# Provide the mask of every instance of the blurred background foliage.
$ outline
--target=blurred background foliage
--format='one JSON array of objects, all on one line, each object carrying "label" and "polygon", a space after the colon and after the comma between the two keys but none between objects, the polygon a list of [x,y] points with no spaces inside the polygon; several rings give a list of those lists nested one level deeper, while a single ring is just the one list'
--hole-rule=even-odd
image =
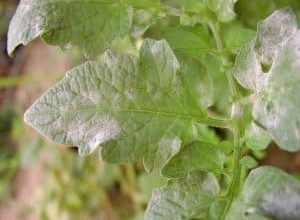
[{"label": "blurred background foliage", "polygon": [[[58,147],[54,144],[42,138],[23,123],[23,112],[40,94],[61,78],[66,70],[78,63],[83,62],[80,53],[75,49],[64,51],[56,47],[51,47],[38,40],[24,48],[19,48],[13,59],[6,55],[6,35],[9,22],[18,3],[18,0],[0,0],[0,219],[11,220],[19,219],[72,220],[90,219],[101,220],[124,220],[131,219],[136,220],[143,219],[143,214],[153,188],[164,185],[167,180],[157,175],[149,175],[144,172],[141,160],[133,165],[114,165],[102,163],[97,154],[83,158],[79,157],[75,148]],[[135,16],[140,17],[134,27],[133,36],[137,38],[144,33],[148,36],[160,36],[167,39],[177,52],[186,47],[185,42],[193,40],[195,47],[189,49],[190,56],[197,56],[197,51],[204,48],[200,44],[209,45],[210,39],[202,29],[195,25],[200,18],[193,16],[192,6],[190,11],[180,18],[184,27],[174,27],[154,10],[145,11],[141,9]],[[257,22],[270,14],[274,9],[287,6],[291,6],[300,19],[300,0],[239,0],[235,8],[240,26],[247,28],[244,34],[250,38],[254,35]],[[261,164],[269,164],[279,167],[297,175],[300,169],[300,154],[283,152],[273,144],[266,152],[252,152],[255,158],[261,160]],[[239,28],[233,28],[230,23],[222,27],[228,49],[237,50]],[[115,42],[115,48],[121,52],[128,51],[136,54],[136,49],[131,45],[128,37]],[[220,91],[216,91],[220,111],[226,111],[226,103],[222,99],[224,91],[221,86]],[[183,40],[180,35],[184,31],[190,31],[200,33],[201,39],[191,38]],[[206,63],[214,71],[218,71],[215,64],[209,58],[204,58]],[[164,25],[171,25],[170,29],[161,33]],[[181,1],[169,0],[170,4],[176,4]],[[143,8],[144,2],[142,0],[139,7]]]}]

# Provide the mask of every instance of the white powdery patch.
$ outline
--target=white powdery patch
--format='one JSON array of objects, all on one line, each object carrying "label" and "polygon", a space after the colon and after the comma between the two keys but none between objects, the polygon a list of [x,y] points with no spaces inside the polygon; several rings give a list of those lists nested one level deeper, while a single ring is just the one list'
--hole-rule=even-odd
[{"label": "white powdery patch", "polygon": [[127,91],[126,89],[124,93],[127,98],[132,101],[135,99],[136,95],[135,91],[132,89],[127,89]]},{"label": "white powdery patch", "polygon": [[270,194],[265,197],[262,206],[265,212],[277,217],[278,219],[283,220],[293,220],[300,219],[300,193],[296,193],[298,192],[289,188],[286,188],[285,190]]},{"label": "white powdery patch", "polygon": [[108,51],[104,53],[101,58],[102,58],[103,61],[109,69],[113,69],[114,67],[118,66],[118,64],[120,61],[117,56],[116,56],[110,51]]},{"label": "white powdery patch", "polygon": [[81,97],[82,96],[88,100],[88,102],[92,102],[94,104],[100,104],[102,99],[102,97],[99,91],[82,91],[81,93]]},{"label": "white powdery patch", "polygon": [[182,140],[180,138],[176,137],[172,138],[164,138],[159,142],[159,146],[165,147],[168,146],[170,151],[169,152],[170,155],[174,155],[179,152],[180,148],[182,144]]},{"label": "white powdery patch", "polygon": [[98,104],[101,102],[102,98],[100,94],[98,93],[100,92],[90,92],[88,95],[88,97],[93,103]]},{"label": "white powdery patch", "polygon": [[108,116],[102,116],[94,120],[89,121],[79,120],[70,124],[68,127],[67,137],[67,141],[71,143],[80,148],[83,148],[83,150],[81,149],[82,154],[87,154],[91,153],[100,145],[112,139],[117,137],[120,133],[121,129],[117,121],[112,118]]},{"label": "white powdery patch", "polygon": [[[200,97],[200,102],[201,106],[206,107],[206,108],[212,105],[213,103],[213,92],[211,92],[208,94],[207,95],[207,91],[210,91],[210,89],[208,85],[201,83],[200,82],[197,86],[197,91],[200,95],[201,99]],[[208,82],[206,81],[206,83],[210,83]]]}]

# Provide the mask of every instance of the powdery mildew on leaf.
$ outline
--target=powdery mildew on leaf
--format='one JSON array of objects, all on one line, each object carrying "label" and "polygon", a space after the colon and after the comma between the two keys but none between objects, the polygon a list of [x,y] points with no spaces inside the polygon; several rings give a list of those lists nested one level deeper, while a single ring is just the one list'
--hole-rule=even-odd
[{"label": "powdery mildew on leaf", "polygon": [[289,40],[295,33],[297,29],[297,24],[295,15],[290,8],[276,11],[270,16],[263,21],[258,24],[258,28],[256,44],[257,52],[259,56],[261,63],[268,65],[272,65],[273,60],[276,56],[280,49],[285,46],[285,45]]},{"label": "powdery mildew on leaf", "polygon": [[271,141],[271,137],[270,136],[266,130],[259,126],[254,122],[251,122],[249,126],[246,129],[244,138],[246,143],[249,148],[256,150],[262,150],[266,149]]},{"label": "powdery mildew on leaf", "polygon": [[228,219],[230,219],[234,216],[239,219],[243,220],[254,219],[267,219],[290,220],[296,220],[300,218],[300,186],[298,181],[293,177],[276,168],[266,166],[260,167],[252,171],[249,175],[246,180],[240,196],[234,203],[228,215]]},{"label": "powdery mildew on leaf", "polygon": [[219,192],[219,186],[216,177],[211,173],[191,172],[189,176],[183,179],[174,180],[170,180],[166,186],[161,188],[155,189],[152,193],[152,197],[147,208],[145,216],[145,220],[177,220],[190,219],[209,212],[210,207],[215,200],[217,195]]},{"label": "powdery mildew on leaf", "polygon": [[108,50],[103,56],[100,62],[88,62],[68,72],[65,78],[40,98],[25,114],[25,121],[45,136],[59,143],[78,146],[80,154],[85,155],[94,151],[97,146],[102,145],[102,157],[108,162],[130,162],[144,156],[144,163],[147,170],[152,171],[160,170],[165,164],[168,159],[178,152],[183,144],[191,142],[197,132],[190,133],[191,129],[197,129],[198,120],[205,118],[202,108],[202,104],[196,92],[191,93],[192,89],[198,87],[201,82],[200,78],[188,77],[184,76],[178,60],[166,41],[145,40],[141,48],[140,59],[130,55],[117,56]]},{"label": "powdery mildew on leaf", "polygon": [[295,190],[287,187],[281,191],[275,192],[270,194],[265,197],[262,206],[265,211],[265,212],[269,213],[273,216],[277,216],[277,219],[288,220],[294,220],[299,219],[300,215],[300,192],[296,193],[297,189]]},{"label": "powdery mildew on leaf", "polygon": [[291,151],[296,151],[300,149],[300,118],[299,113],[300,103],[297,99],[296,95],[300,90],[299,78],[300,74],[299,70],[300,66],[299,62],[300,58],[299,52],[300,44],[299,39],[300,33],[297,29],[296,21],[296,17],[290,9],[284,9],[273,12],[273,14],[259,24],[256,38],[246,46],[242,48],[237,57],[235,65],[232,72],[240,84],[256,93],[256,98],[253,109],[253,116],[257,123],[266,129],[281,148]]},{"label": "powdery mildew on leaf", "polygon": [[21,44],[25,45],[36,38],[42,35],[47,42],[54,45],[58,45],[62,47],[69,47],[73,45],[81,46],[86,56],[98,54],[108,47],[111,42],[117,37],[125,36],[129,31],[132,21],[133,12],[131,8],[123,4],[118,0],[113,0],[109,1],[105,0],[21,0],[21,1],[11,22],[8,33],[8,53],[12,54],[15,48]]}]

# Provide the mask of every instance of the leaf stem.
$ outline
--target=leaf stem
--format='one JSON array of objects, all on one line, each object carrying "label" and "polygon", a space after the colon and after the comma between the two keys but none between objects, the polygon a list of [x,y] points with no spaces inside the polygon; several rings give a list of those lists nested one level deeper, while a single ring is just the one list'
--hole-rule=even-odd
[{"label": "leaf stem", "polygon": [[241,171],[240,161],[242,157],[242,150],[240,140],[240,131],[238,126],[234,126],[233,133],[234,137],[234,141],[233,158],[234,156],[233,162],[233,166],[232,177],[227,193],[227,199],[226,204],[221,216],[220,220],[224,220],[229,209],[234,199],[239,191],[239,190]]},{"label": "leaf stem", "polygon": [[240,97],[242,96],[236,83],[230,71],[231,66],[231,62],[229,56],[224,49],[223,43],[220,35],[218,26],[213,22],[209,22],[208,24],[210,28],[216,43],[217,47],[222,59],[222,64],[225,69],[226,75],[230,88],[232,95],[232,99],[233,99],[231,115],[232,130],[234,139],[233,154],[233,163],[232,178],[227,191],[226,198],[226,204],[222,212],[220,220],[225,220],[227,213],[230,208],[233,201],[239,191],[240,180],[241,174],[241,168],[240,161],[242,157],[242,147],[243,145],[241,139],[241,128],[240,124],[242,119],[241,118],[241,111],[243,110],[240,102],[239,101]]}]

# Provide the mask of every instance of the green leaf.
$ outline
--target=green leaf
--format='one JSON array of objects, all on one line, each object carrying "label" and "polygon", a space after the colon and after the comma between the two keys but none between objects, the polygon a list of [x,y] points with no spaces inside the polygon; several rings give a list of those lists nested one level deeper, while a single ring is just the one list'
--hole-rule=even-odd
[{"label": "green leaf", "polygon": [[234,6],[237,1],[238,0],[206,0],[207,4],[209,8],[210,9],[217,14],[218,20],[222,22],[228,22],[234,19],[236,15],[234,11]]},{"label": "green leaf", "polygon": [[206,173],[194,172],[184,179],[174,180],[170,180],[166,186],[162,188],[156,189],[152,192],[152,197],[148,205],[145,217],[146,220],[182,220],[189,219],[200,216],[203,217],[207,217],[211,205],[215,200],[220,190],[216,177],[210,173]]},{"label": "green leaf", "polygon": [[[248,27],[255,28],[257,27],[257,23],[268,16],[269,15],[276,9],[274,2],[278,2],[278,0],[250,0],[252,1],[246,0],[239,0],[236,4],[236,10],[238,14],[238,19],[242,22]],[[288,2],[284,0],[286,3]],[[282,8],[284,7],[279,7]]]},{"label": "green leaf", "polygon": [[125,36],[128,32],[131,26],[133,12],[131,8],[123,4],[118,0],[109,1],[107,0],[66,0],[21,0],[17,10],[10,24],[8,35],[8,53],[12,54],[16,47],[21,44],[25,45],[39,36],[43,36],[47,43],[64,47],[68,47],[71,45],[77,45],[82,47],[85,55],[97,55],[107,48],[116,37]]},{"label": "green leaf", "polygon": [[221,172],[226,158],[223,152],[216,146],[202,142],[198,141],[186,146],[178,153],[173,157],[168,162],[162,171],[162,174],[168,177],[175,178],[185,177],[190,171],[195,171],[199,170],[204,171],[208,171]]},{"label": "green leaf", "polygon": [[145,202],[147,202],[150,200],[152,192],[153,189],[156,188],[163,186],[166,182],[166,178],[163,177],[159,175],[147,174],[148,173],[143,173],[138,176],[138,181],[139,191],[141,195]]},{"label": "green leaf", "polygon": [[200,78],[201,72],[189,73],[181,72],[179,63],[168,44],[164,41],[145,40],[140,51],[140,59],[130,55],[116,56],[109,52],[104,54],[100,63],[90,61],[68,72],[65,78],[40,98],[25,114],[25,121],[42,134],[54,141],[63,144],[78,146],[80,154],[85,155],[94,151],[97,146],[103,145],[102,156],[107,162],[130,162],[143,157],[145,166],[148,171],[159,170],[171,156],[178,152],[182,144],[191,142],[197,137],[198,125],[211,122],[204,114],[199,93],[197,89],[201,83]]},{"label": "green leaf", "polygon": [[295,16],[290,9],[283,9],[274,12],[271,16],[259,24],[257,36],[253,41],[241,49],[233,69],[233,74],[241,85],[252,90],[256,94],[252,113],[255,120],[260,126],[266,129],[281,148],[290,151],[296,151],[300,149],[300,122],[299,113],[300,103],[297,99],[296,94],[300,92],[299,74],[300,62],[299,64],[300,55],[299,51],[300,43],[300,31],[297,29]]},{"label": "green leaf", "polygon": [[244,138],[246,143],[248,147],[254,150],[263,150],[267,148],[271,140],[271,138],[267,131],[259,126],[254,122],[251,122],[251,123],[246,129]]},{"label": "green leaf", "polygon": [[264,167],[260,167],[252,171],[247,178],[240,196],[233,204],[227,215],[227,219],[239,219],[244,220],[253,219],[276,219],[280,220],[295,219],[300,219],[300,212],[299,208],[300,204],[300,183],[295,178],[276,168],[265,166]]},{"label": "green leaf", "polygon": [[194,58],[200,58],[202,55],[212,51],[213,46],[208,33],[204,31],[204,29],[199,27],[199,26],[193,28],[187,27],[178,26],[176,27],[168,28],[163,35],[163,38],[166,39],[175,52],[184,53]]},{"label": "green leaf", "polygon": [[249,156],[245,156],[240,160],[240,164],[246,168],[249,169],[251,169],[257,166],[258,164],[257,162],[253,157]]},{"label": "green leaf", "polygon": [[222,113],[224,115],[229,115],[231,103],[230,102],[231,97],[231,93],[229,85],[227,80],[226,75],[220,68],[221,65],[222,67],[221,61],[219,56],[206,56],[200,59],[200,61],[203,66],[205,66],[206,71],[211,78],[212,83],[213,87],[213,93],[209,92],[205,94],[208,95],[213,95],[213,106],[215,107],[215,111],[218,112]]},{"label": "green leaf", "polygon": [[252,30],[244,27],[241,25],[237,23],[233,23],[235,24],[231,24],[224,27],[224,42],[227,49],[234,53],[236,53],[238,49],[252,40],[255,35],[255,31]]}]

